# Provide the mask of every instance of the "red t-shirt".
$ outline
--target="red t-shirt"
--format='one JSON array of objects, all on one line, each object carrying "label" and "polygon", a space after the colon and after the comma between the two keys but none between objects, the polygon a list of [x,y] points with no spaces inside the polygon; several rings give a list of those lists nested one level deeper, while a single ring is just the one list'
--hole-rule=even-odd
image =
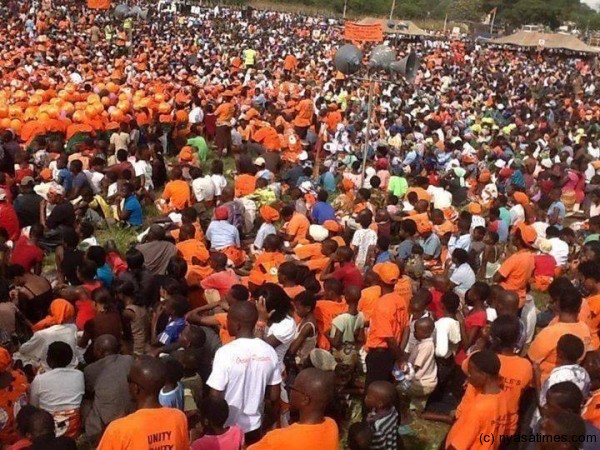
[{"label": "red t-shirt", "polygon": [[432,288],[429,290],[432,296],[432,300],[428,307],[429,311],[433,314],[434,319],[437,320],[443,316],[442,298],[443,294],[442,292]]},{"label": "red t-shirt", "polygon": [[363,286],[363,279],[362,275],[354,263],[348,262],[341,265],[341,267],[333,272],[332,275],[335,279],[342,281],[342,282],[345,287],[350,286],[355,286],[362,290]]},{"label": "red t-shirt", "polygon": [[233,285],[240,283],[240,279],[233,271],[229,269],[219,272],[210,275],[200,282],[203,289],[216,289],[222,297],[230,290]]},{"label": "red t-shirt", "polygon": [[8,233],[9,239],[15,241],[19,236],[20,232],[20,228],[17,214],[13,206],[7,203],[0,203],[0,227],[4,228]]},{"label": "red t-shirt", "polygon": [[11,256],[10,263],[13,264],[17,264],[21,266],[28,272],[38,263],[41,263],[44,257],[44,253],[41,248],[40,248],[29,240],[26,236],[21,236],[16,242]]},{"label": "red t-shirt", "polygon": [[[466,332],[468,333],[475,327],[479,327],[484,328],[487,324],[487,316],[485,311],[477,311],[469,314],[464,318]],[[457,353],[455,357],[455,361],[459,366],[466,359],[467,355],[464,349],[460,349]]]},{"label": "red t-shirt", "polygon": [[87,322],[95,317],[96,313],[94,306],[94,302],[91,300],[79,300],[75,302],[75,304],[77,310],[76,319],[76,323],[78,330],[83,331],[85,326]]},{"label": "red t-shirt", "polygon": [[534,256],[534,276],[543,276],[554,277],[556,265],[556,260],[552,255],[548,254],[542,254]]}]

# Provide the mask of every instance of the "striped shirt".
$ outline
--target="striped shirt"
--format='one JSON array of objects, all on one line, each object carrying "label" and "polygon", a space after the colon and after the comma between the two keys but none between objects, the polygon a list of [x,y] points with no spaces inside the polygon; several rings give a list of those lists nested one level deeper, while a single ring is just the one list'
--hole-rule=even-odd
[{"label": "striped shirt", "polygon": [[399,433],[399,416],[395,408],[391,408],[391,411],[386,415],[377,419],[371,424],[373,431],[373,435],[370,450],[400,450],[404,447],[400,444],[401,440]]}]

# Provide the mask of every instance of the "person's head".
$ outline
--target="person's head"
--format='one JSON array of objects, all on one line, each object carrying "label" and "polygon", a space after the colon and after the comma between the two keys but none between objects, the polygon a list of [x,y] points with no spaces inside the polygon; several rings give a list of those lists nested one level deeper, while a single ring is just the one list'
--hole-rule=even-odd
[{"label": "person's head", "polygon": [[323,189],[319,191],[317,195],[317,200],[320,202],[327,202],[329,195],[327,191]]},{"label": "person's head", "polygon": [[54,437],[55,435],[55,424],[53,416],[47,411],[40,409],[36,409],[31,415],[29,425],[28,436],[32,442],[35,442],[45,438]]},{"label": "person's head", "polygon": [[500,361],[497,355],[491,350],[485,349],[475,353],[470,357],[468,365],[468,382],[478,389],[483,389],[490,383],[498,380],[498,376],[500,369]]},{"label": "person's head", "polygon": [[94,303],[94,307],[97,312],[110,312],[116,310],[116,305],[115,300],[110,290],[104,287],[101,287],[94,290],[91,296]]},{"label": "person's head", "polygon": [[455,248],[453,252],[452,253],[452,260],[454,264],[458,267],[462,265],[463,264],[468,263],[469,257],[468,252],[465,250],[461,248]]},{"label": "person's head", "polygon": [[181,219],[183,224],[193,224],[197,221],[198,217],[198,213],[195,208],[191,207],[187,207],[182,211],[181,215]]},{"label": "person's head", "polygon": [[370,411],[380,411],[388,409],[391,407],[396,407],[398,400],[397,392],[393,384],[387,381],[374,381],[368,386],[364,401],[366,408]]},{"label": "person's head", "polygon": [[75,174],[79,174],[83,170],[83,166],[82,161],[76,159],[76,160],[71,161],[70,166],[70,171]]},{"label": "person's head", "polygon": [[446,219],[445,218],[443,211],[439,209],[434,209],[431,214],[431,218],[434,225],[440,225],[444,223]]},{"label": "person's head", "polygon": [[519,298],[518,294],[514,291],[510,290],[503,290],[500,295],[495,305],[495,308],[498,315],[509,315],[517,317],[519,313]]},{"label": "person's head", "polygon": [[299,411],[301,420],[304,413],[317,414],[324,414],[325,410],[332,398],[334,390],[334,378],[333,373],[328,373],[315,368],[308,368],[303,370],[299,373],[290,389],[290,411]]},{"label": "person's head", "polygon": [[272,283],[264,283],[255,293],[256,297],[264,299],[266,308],[269,313],[269,321],[272,323],[279,323],[291,313],[292,309],[291,300],[284,290],[280,285]]},{"label": "person's head", "polygon": [[165,239],[165,231],[163,227],[157,224],[156,224],[149,226],[148,232],[146,237],[146,241],[160,241]]},{"label": "person's head", "polygon": [[490,329],[490,341],[491,347],[494,351],[501,352],[505,351],[510,353],[514,351],[519,341],[521,330],[520,321],[518,317],[511,315],[500,315],[492,323]]},{"label": "person's head", "polygon": [[338,242],[333,239],[327,239],[322,243],[321,252],[324,256],[329,257],[334,254],[337,250],[339,246]]},{"label": "person's head", "polygon": [[446,315],[454,316],[458,310],[460,306],[460,299],[458,295],[452,291],[446,291],[442,296],[441,300],[443,309]]},{"label": "person's head", "polygon": [[293,261],[288,261],[280,265],[278,271],[278,282],[283,285],[290,284],[296,284],[297,276],[298,272],[297,267],[298,267]]},{"label": "person's head", "polygon": [[574,288],[567,288],[560,294],[558,302],[558,310],[560,315],[565,314],[573,316],[577,316],[581,308],[582,300],[581,294],[578,289]]},{"label": "person's head", "polygon": [[386,236],[380,236],[377,240],[377,247],[380,252],[385,252],[389,250],[390,242],[390,238]]},{"label": "person's head", "polygon": [[364,209],[358,214],[357,221],[361,226],[364,229],[368,229],[371,224],[373,219],[373,215],[371,211],[368,209]]},{"label": "person's head", "polygon": [[225,270],[227,265],[227,256],[222,253],[218,252],[210,253],[209,262],[210,267],[216,272],[219,272]]},{"label": "person's head", "polygon": [[120,350],[120,343],[118,339],[114,336],[110,334],[104,334],[96,338],[93,343],[93,351],[95,359],[99,360],[107,356],[112,355],[118,354]]},{"label": "person's head", "polygon": [[230,289],[225,295],[225,301],[230,305],[239,302],[247,301],[250,297],[250,293],[248,289],[244,285],[240,284],[234,284]]},{"label": "person's head", "polygon": [[187,224],[182,224],[180,228],[179,238],[180,242],[186,241],[192,239],[194,239],[196,231],[195,226],[191,223],[185,223]]},{"label": "person's head", "polygon": [[203,398],[200,408],[200,417],[205,430],[210,434],[223,430],[229,414],[229,407],[225,399],[212,397]]},{"label": "person's head", "polygon": [[347,440],[349,449],[352,450],[370,450],[373,436],[373,432],[371,426],[366,421],[353,423],[348,430],[348,436]]},{"label": "person's head", "polygon": [[248,302],[239,302],[231,306],[227,316],[227,330],[230,335],[235,337],[240,336],[253,336],[255,326],[258,319],[258,312],[254,303]]},{"label": "person's head", "polygon": [[342,263],[351,262],[354,257],[354,253],[351,247],[347,246],[340,246],[335,253],[337,261],[341,262]]},{"label": "person's head", "polygon": [[47,350],[46,361],[48,365],[51,369],[61,368],[65,368],[72,362],[73,358],[73,351],[69,344],[61,341],[55,341],[49,345]]},{"label": "person's head", "polygon": [[417,226],[415,221],[411,219],[406,219],[401,222],[400,232],[400,236],[405,239],[413,237],[417,232]]},{"label": "person's head", "polygon": [[424,313],[429,305],[432,301],[432,295],[430,291],[426,289],[421,288],[415,292],[410,300],[409,309],[410,314],[415,318],[420,318]]},{"label": "person's head", "polygon": [[182,295],[170,295],[165,301],[165,313],[172,317],[180,318],[184,317],[186,313],[190,310],[190,306],[188,301],[186,297]]},{"label": "person's head", "polygon": [[33,418],[38,409],[31,405],[27,404],[22,406],[16,416],[16,427],[18,432],[20,436],[27,436],[30,432]]},{"label": "person's head", "polygon": [[557,361],[558,365],[570,365],[578,363],[584,355],[585,349],[583,341],[577,336],[570,334],[565,334],[559,338],[557,345]]},{"label": "person's head", "polygon": [[183,378],[184,374],[184,369],[182,364],[176,359],[172,357],[160,358],[166,368],[165,384],[175,385]]},{"label": "person's head", "polygon": [[344,290],[343,283],[339,280],[333,278],[327,280],[323,282],[323,290],[324,292],[323,297],[328,300],[335,300],[339,299],[342,295]]},{"label": "person's head", "polygon": [[134,248],[130,248],[125,255],[125,259],[127,263],[128,270],[135,272],[143,269],[145,260],[143,254],[138,250]]},{"label": "person's head", "polygon": [[134,362],[129,372],[128,379],[130,395],[139,407],[148,401],[158,405],[158,398],[160,391],[165,384],[167,373],[166,375],[167,367],[157,358],[147,356],[143,356]]},{"label": "person's head", "polygon": [[200,327],[192,324],[186,324],[185,328],[184,328],[179,337],[178,341],[181,346],[186,349],[199,349],[203,347],[206,341],[206,334],[204,330]]},{"label": "person's head", "polygon": [[71,228],[66,228],[63,230],[62,237],[62,241],[64,246],[70,249],[72,249],[76,248],[79,243],[79,236],[75,230]]},{"label": "person's head", "polygon": [[467,291],[465,299],[468,306],[472,306],[476,304],[482,304],[489,299],[490,292],[490,288],[488,284],[483,282],[477,282]]},{"label": "person's head", "polygon": [[489,245],[495,245],[497,244],[499,240],[499,236],[497,232],[491,231],[487,231],[483,239],[484,244]]},{"label": "person's head", "polygon": [[562,410],[555,413],[546,415],[541,421],[540,430],[542,437],[539,449],[544,450],[579,450],[582,444],[576,440],[567,439],[566,442],[562,440],[558,442],[554,439],[545,439],[545,436],[553,437],[554,436],[583,436],[587,433],[585,423],[580,414]]},{"label": "person's head", "polygon": [[578,267],[578,273],[581,287],[586,295],[593,295],[598,293],[600,281],[600,264],[592,261],[586,261],[580,263]]},{"label": "person's head", "polygon": [[281,210],[281,214],[282,218],[286,221],[290,220],[295,211],[295,209],[293,205],[285,205]]},{"label": "person's head", "polygon": [[415,322],[414,335],[417,340],[421,341],[431,337],[435,328],[434,322],[431,318],[427,317],[422,317]]},{"label": "person's head", "polygon": [[307,291],[303,291],[294,297],[293,301],[294,307],[296,313],[299,317],[304,318],[313,312],[316,306],[316,298],[313,293]]},{"label": "person's head", "polygon": [[352,305],[358,305],[358,303],[361,297],[361,289],[354,285],[350,285],[352,286],[347,286],[344,290],[344,297],[346,302],[349,306]]},{"label": "person's head", "polygon": [[472,240],[476,242],[482,242],[486,234],[486,228],[482,226],[478,226],[473,229],[472,236]]}]

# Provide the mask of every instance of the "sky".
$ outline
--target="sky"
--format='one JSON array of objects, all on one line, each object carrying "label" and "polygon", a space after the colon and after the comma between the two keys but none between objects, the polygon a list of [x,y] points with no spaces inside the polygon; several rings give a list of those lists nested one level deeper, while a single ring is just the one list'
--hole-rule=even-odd
[{"label": "sky", "polygon": [[600,8],[600,0],[581,0],[585,3],[591,7],[597,9],[595,10],[599,10]]}]

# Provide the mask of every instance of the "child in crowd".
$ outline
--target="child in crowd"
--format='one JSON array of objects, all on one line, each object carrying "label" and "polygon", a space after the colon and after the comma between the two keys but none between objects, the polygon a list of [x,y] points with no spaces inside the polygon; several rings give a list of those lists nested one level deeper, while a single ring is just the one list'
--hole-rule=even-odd
[{"label": "child in crowd", "polygon": [[354,423],[349,427],[348,432],[348,446],[349,450],[370,450],[373,436],[373,432],[369,424],[365,421],[363,422],[358,422]]},{"label": "child in crowd", "polygon": [[427,398],[434,390],[437,384],[437,367],[435,359],[435,348],[432,336],[435,329],[434,321],[428,317],[422,317],[414,322],[414,336],[416,343],[411,349],[408,361],[413,367],[415,373],[410,385],[408,392],[411,399],[411,407],[419,411],[424,409]]},{"label": "child in crowd", "polygon": [[500,261],[501,251],[498,242],[499,238],[497,233],[493,231],[488,231],[483,240],[485,247],[481,256],[481,264],[478,273],[478,278],[482,279],[488,283],[491,283],[495,274],[500,267]]},{"label": "child in crowd", "polygon": [[329,339],[332,349],[339,350],[346,344],[354,345],[356,341],[361,341],[359,339],[364,327],[364,319],[363,314],[358,311],[358,305],[361,295],[361,290],[355,286],[348,286],[344,291],[344,296],[347,306],[347,311],[333,318]]},{"label": "child in crowd", "polygon": [[406,340],[406,344],[403,349],[406,353],[410,353],[413,347],[417,344],[417,340],[415,336],[415,322],[422,318],[432,318],[433,316],[428,308],[432,300],[431,292],[425,289],[420,289],[415,292],[410,300],[409,308],[410,318],[410,325],[408,330],[409,334],[403,337],[403,344]]},{"label": "child in crowd", "polygon": [[225,424],[229,415],[229,406],[225,400],[209,397],[203,401],[200,410],[201,419],[200,434],[202,435],[191,444],[191,450],[241,450],[244,446],[244,433],[236,424],[226,428]]},{"label": "child in crowd", "polygon": [[393,261],[393,258],[389,249],[390,243],[390,237],[382,236],[377,239],[376,256],[375,264],[377,264],[389,261]]},{"label": "child in crowd", "polygon": [[314,315],[317,326],[318,339],[317,341],[318,347],[326,350],[330,350],[330,343],[327,336],[330,332],[333,319],[348,310],[348,306],[344,300],[342,295],[343,291],[343,286],[342,282],[336,279],[328,279],[323,284],[323,299],[317,301]]},{"label": "child in crowd", "polygon": [[368,410],[367,420],[373,431],[371,443],[371,449],[383,448],[387,450],[399,450],[404,448],[402,439],[399,433],[400,417],[397,410],[398,398],[396,389],[392,383],[385,381],[375,381],[368,386],[364,402],[367,412]]},{"label": "child in crowd", "polygon": [[314,295],[308,291],[304,291],[296,296],[293,300],[293,303],[296,315],[301,319],[297,327],[296,336],[289,349],[290,354],[295,355],[295,365],[300,368],[304,367],[309,359],[310,353],[316,346],[317,338],[317,324],[314,316],[314,312],[316,305],[316,299]]},{"label": "child in crowd", "polygon": [[182,364],[174,358],[168,357],[163,360],[166,370],[166,381],[159,394],[159,402],[164,407],[175,408],[184,411],[184,389],[181,380],[184,375],[184,370]]},{"label": "child in crowd", "polygon": [[461,331],[463,335],[462,346],[456,357],[457,364],[461,364],[471,349],[483,335],[487,322],[485,303],[489,297],[490,288],[485,282],[476,282],[467,292],[465,297],[466,303],[466,307],[463,311],[464,321],[464,327]]}]

